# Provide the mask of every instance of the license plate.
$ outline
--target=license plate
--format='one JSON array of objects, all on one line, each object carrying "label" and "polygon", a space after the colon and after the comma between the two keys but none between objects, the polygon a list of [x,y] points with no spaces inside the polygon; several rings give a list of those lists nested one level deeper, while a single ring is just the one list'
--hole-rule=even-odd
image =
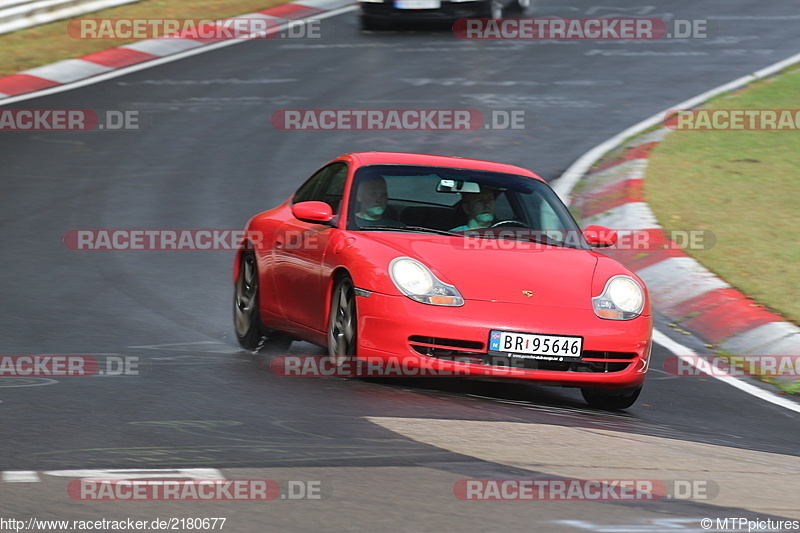
[{"label": "license plate", "polygon": [[582,350],[582,337],[576,336],[562,336],[492,330],[490,334],[489,351],[502,353],[514,358],[525,359],[544,359],[549,360],[580,359]]},{"label": "license plate", "polygon": [[395,8],[400,9],[436,9],[440,8],[441,4],[441,0],[395,0],[394,3]]}]

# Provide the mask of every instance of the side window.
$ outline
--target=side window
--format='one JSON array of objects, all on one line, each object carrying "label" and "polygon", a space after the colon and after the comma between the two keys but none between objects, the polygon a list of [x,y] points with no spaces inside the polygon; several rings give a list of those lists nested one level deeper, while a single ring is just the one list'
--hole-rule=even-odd
[{"label": "side window", "polygon": [[338,214],[341,206],[348,169],[347,165],[343,163],[335,163],[329,167],[331,171],[323,192],[323,196],[322,200],[330,205],[334,214]]},{"label": "side window", "polygon": [[328,171],[329,167],[325,167],[318,171],[307,180],[298,190],[294,195],[292,203],[294,204],[307,201],[317,200],[317,192],[325,176]]},{"label": "side window", "polygon": [[328,203],[331,207],[334,214],[338,214],[344,189],[348,169],[346,164],[342,162],[336,162],[323,168],[310,177],[298,190],[293,197],[293,204],[306,201],[322,201]]}]

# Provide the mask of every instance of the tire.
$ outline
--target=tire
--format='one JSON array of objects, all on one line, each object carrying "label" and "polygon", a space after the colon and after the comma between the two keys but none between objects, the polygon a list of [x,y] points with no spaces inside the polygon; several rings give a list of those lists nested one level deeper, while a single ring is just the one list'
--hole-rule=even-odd
[{"label": "tire", "polygon": [[267,327],[261,321],[259,305],[259,280],[257,263],[253,251],[244,251],[241,258],[239,275],[235,286],[233,308],[234,325],[238,342],[245,349],[252,351],[257,351],[261,349],[268,349],[274,352],[285,352],[290,346],[293,339]]},{"label": "tire", "polygon": [[250,251],[244,251],[241,258],[238,278],[235,284],[233,310],[234,325],[238,342],[243,348],[253,351],[257,350],[264,335],[264,327],[260,318],[258,299],[258,276],[257,265],[254,252]]},{"label": "tire", "polygon": [[364,15],[359,16],[360,28],[365,31],[380,31],[388,29],[388,25],[384,22]]},{"label": "tire", "polygon": [[498,0],[490,0],[490,10],[489,8],[490,18],[495,19],[502,19],[504,15],[504,7],[502,1]]},{"label": "tire", "polygon": [[328,325],[328,348],[329,354],[334,360],[337,367],[341,368],[350,362],[356,360],[357,339],[358,335],[357,328],[357,315],[354,285],[350,276],[345,276],[338,280],[332,292]]},{"label": "tire", "polygon": [[605,410],[619,410],[631,407],[635,402],[639,396],[643,386],[639,386],[634,388],[613,390],[609,390],[585,387],[581,389],[582,394],[586,402],[592,407]]}]

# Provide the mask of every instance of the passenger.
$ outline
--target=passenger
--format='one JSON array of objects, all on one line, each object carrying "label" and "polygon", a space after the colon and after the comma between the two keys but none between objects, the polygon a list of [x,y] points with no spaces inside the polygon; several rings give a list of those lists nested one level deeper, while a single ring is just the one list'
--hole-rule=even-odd
[{"label": "passenger", "polygon": [[369,176],[359,182],[356,197],[358,208],[356,215],[356,221],[359,227],[378,226],[383,226],[402,227],[403,224],[395,220],[384,218],[384,215],[388,202],[387,184],[384,178],[380,176]]}]

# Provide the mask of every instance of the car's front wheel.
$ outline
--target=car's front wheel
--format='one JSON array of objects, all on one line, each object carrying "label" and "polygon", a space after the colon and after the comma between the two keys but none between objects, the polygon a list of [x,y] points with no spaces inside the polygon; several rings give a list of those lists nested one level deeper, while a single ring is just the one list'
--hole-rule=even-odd
[{"label": "car's front wheel", "polygon": [[332,295],[328,327],[328,346],[329,354],[334,360],[338,368],[342,368],[346,363],[355,359],[357,338],[357,314],[355,296],[355,288],[352,280],[349,276],[345,275],[336,282]]},{"label": "car's front wheel", "polygon": [[582,394],[586,402],[591,406],[599,409],[608,410],[614,410],[625,409],[633,405],[639,396],[643,386],[639,386],[633,388],[613,390],[608,390],[595,388],[585,387],[581,389]]}]

